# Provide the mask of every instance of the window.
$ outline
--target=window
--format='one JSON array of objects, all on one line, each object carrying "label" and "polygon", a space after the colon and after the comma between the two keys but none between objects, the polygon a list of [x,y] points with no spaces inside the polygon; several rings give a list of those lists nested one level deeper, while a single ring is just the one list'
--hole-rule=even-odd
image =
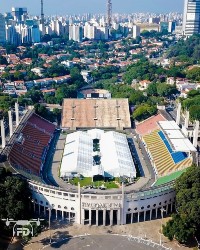
[{"label": "window", "polygon": [[72,212],[74,209],[72,206],[71,208]]},{"label": "window", "polygon": [[154,204],[153,207],[156,207],[156,204]]},{"label": "window", "polygon": [[63,208],[67,210],[67,207],[66,206]]},{"label": "window", "polygon": [[128,211],[131,211],[131,208],[128,208]]},{"label": "window", "polygon": [[133,209],[135,210],[136,211],[137,211],[137,207]]},{"label": "window", "polygon": [[47,207],[48,206],[48,202],[46,202]]},{"label": "window", "polygon": [[142,205],[141,209],[143,210],[144,208]]},{"label": "window", "polygon": [[163,204],[161,203],[160,201],[159,205]]},{"label": "window", "polygon": [[43,204],[43,201],[40,201],[41,204]]},{"label": "window", "polygon": [[60,204],[59,206],[58,204],[58,208],[61,208]]},{"label": "window", "polygon": [[147,208],[150,208],[150,205],[148,205]]}]

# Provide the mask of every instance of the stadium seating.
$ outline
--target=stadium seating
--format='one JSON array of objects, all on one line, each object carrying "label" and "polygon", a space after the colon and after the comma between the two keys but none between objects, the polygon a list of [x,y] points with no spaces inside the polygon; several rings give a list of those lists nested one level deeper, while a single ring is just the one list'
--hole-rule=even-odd
[{"label": "stadium seating", "polygon": [[[145,143],[150,153],[155,167],[158,175],[161,176],[165,175],[178,170],[178,169],[182,169],[187,167],[191,165],[192,163],[192,159],[190,158],[185,158],[185,154],[184,153],[184,158],[185,159],[181,160],[183,157],[181,153],[179,154],[174,153],[170,153],[170,149],[169,151],[167,144],[164,141],[162,137],[161,139],[162,133],[160,137],[160,130],[156,130],[151,133],[143,137]],[[173,158],[172,154],[177,154],[173,157],[175,157],[176,163]]]},{"label": "stadium seating", "polygon": [[187,158],[187,154],[184,152],[174,152],[169,143],[167,139],[162,131],[159,131],[158,133],[165,144],[174,161],[175,165],[176,164],[186,159]]},{"label": "stadium seating", "polygon": [[12,166],[24,171],[24,169],[27,173],[35,175],[40,176],[40,172],[44,163],[47,151],[55,130],[55,125],[47,121],[34,113],[28,119],[19,134],[20,140],[16,140],[12,147],[10,152],[8,156],[9,161]]},{"label": "stadium seating", "polygon": [[45,131],[45,133],[49,133],[51,135],[54,133],[55,129],[55,125],[54,125],[48,121],[34,113],[29,119],[28,122],[33,124],[37,126],[40,129]]}]

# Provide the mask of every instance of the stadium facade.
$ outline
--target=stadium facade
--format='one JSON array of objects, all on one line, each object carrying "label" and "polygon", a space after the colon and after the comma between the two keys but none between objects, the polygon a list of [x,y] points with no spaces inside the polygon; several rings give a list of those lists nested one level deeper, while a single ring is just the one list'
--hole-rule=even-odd
[{"label": "stadium facade", "polygon": [[[8,144],[6,144],[1,153],[2,159],[6,156],[7,161],[17,173],[22,175],[28,179],[30,189],[32,193],[32,199],[34,210],[41,216],[48,215],[49,211],[57,218],[69,221],[73,221],[79,224],[100,225],[120,225],[155,219],[161,217],[162,213],[169,214],[175,209],[175,201],[174,180],[191,164],[195,150],[184,135],[173,122],[166,122],[166,119],[160,114],[150,118],[138,125],[136,131],[141,141],[145,146],[155,172],[156,179],[153,184],[151,179],[144,185],[136,189],[132,186],[126,187],[122,184],[121,188],[109,190],[88,190],[78,187],[72,187],[69,185],[68,189],[44,184],[44,180],[39,177],[38,173],[44,170],[46,156],[55,135],[55,126],[44,119],[34,114],[34,111],[28,111],[22,119],[12,135]],[[119,134],[113,131],[103,132],[100,130],[91,130],[87,132],[78,131],[77,135],[83,135],[95,139],[100,138],[105,135],[109,138]],[[194,144],[198,138],[199,124],[194,127]],[[128,101],[124,99],[121,103],[122,110],[128,110]],[[86,116],[84,121],[82,117],[83,127],[87,127],[88,121]],[[112,121],[113,117],[106,116],[106,120]],[[91,100],[85,101],[85,106],[88,106]],[[99,114],[99,118],[104,115],[103,110]],[[112,103],[116,106],[116,102],[120,103],[120,99]],[[110,130],[114,127],[111,121]],[[16,114],[19,112],[16,107]],[[13,119],[10,115],[8,119]],[[176,144],[181,141],[181,145]],[[181,153],[180,150],[186,150]],[[110,116],[113,116],[111,111]],[[104,143],[107,144],[106,139]],[[90,150],[93,151],[92,146]],[[120,142],[124,139],[120,139]]]}]

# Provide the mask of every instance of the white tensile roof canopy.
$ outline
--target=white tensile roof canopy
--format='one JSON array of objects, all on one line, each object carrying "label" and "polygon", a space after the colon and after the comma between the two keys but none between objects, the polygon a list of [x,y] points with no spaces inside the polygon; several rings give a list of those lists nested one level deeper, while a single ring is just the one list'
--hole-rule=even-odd
[{"label": "white tensile roof canopy", "polygon": [[[69,134],[66,139],[62,162],[60,172],[60,177],[68,177],[78,173],[86,177],[91,177],[95,175],[103,175],[109,177],[115,177],[126,176],[132,178],[136,176],[136,170],[128,144],[127,140],[126,135],[113,131],[105,132],[99,129],[93,129],[86,132],[80,131]],[[99,149],[94,148],[94,139],[100,140],[98,144]],[[96,156],[97,161],[93,160]]]}]

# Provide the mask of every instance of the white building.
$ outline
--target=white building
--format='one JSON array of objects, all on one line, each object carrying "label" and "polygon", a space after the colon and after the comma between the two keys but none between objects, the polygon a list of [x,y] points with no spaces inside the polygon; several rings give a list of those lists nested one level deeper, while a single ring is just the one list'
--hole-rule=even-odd
[{"label": "white building", "polygon": [[87,22],[84,27],[84,37],[89,39],[102,40],[108,40],[109,34],[109,32],[108,27],[99,25],[96,21],[92,21],[94,22]]},{"label": "white building", "polygon": [[63,179],[74,175],[75,174],[80,174],[86,177],[92,177],[95,175],[102,175],[108,177],[115,177],[126,176],[132,178],[136,177],[136,170],[128,144],[127,140],[126,135],[113,131],[105,132],[105,134],[103,130],[95,129],[84,132],[80,131],[73,133],[69,134],[66,139],[62,162],[61,164],[60,175]]},{"label": "white building", "polygon": [[184,10],[183,21],[183,34],[188,37],[189,36],[200,33],[200,0],[185,0]]},{"label": "white building", "polygon": [[69,28],[69,40],[73,40],[79,42],[81,42],[83,38],[83,27],[79,25],[70,25]]},{"label": "white building", "polygon": [[58,20],[54,20],[52,21],[50,26],[51,26],[52,33],[54,33],[58,35],[58,36],[61,35],[62,31],[62,23]]},{"label": "white building", "polygon": [[99,193],[92,194],[86,191],[82,192],[80,188],[74,192],[67,191],[60,188],[52,187],[42,184],[31,182],[28,183],[32,193],[34,212],[48,216],[48,210],[51,209],[52,214],[54,214],[57,219],[67,220],[69,222],[73,221],[78,224],[87,225],[103,226],[110,225],[122,225],[130,223],[135,223],[154,219],[161,218],[161,209],[164,208],[164,215],[173,212],[175,205],[175,197],[174,184],[170,184],[162,186],[154,187],[150,189],[142,191],[133,191],[128,193],[125,193],[123,188],[109,194]]},{"label": "white building", "polygon": [[138,37],[139,35],[140,37],[140,27],[136,25],[133,25],[133,37],[134,39]]},{"label": "white building", "polygon": [[92,24],[87,22],[84,27],[84,37],[90,39],[95,39],[95,37],[96,27]]}]

